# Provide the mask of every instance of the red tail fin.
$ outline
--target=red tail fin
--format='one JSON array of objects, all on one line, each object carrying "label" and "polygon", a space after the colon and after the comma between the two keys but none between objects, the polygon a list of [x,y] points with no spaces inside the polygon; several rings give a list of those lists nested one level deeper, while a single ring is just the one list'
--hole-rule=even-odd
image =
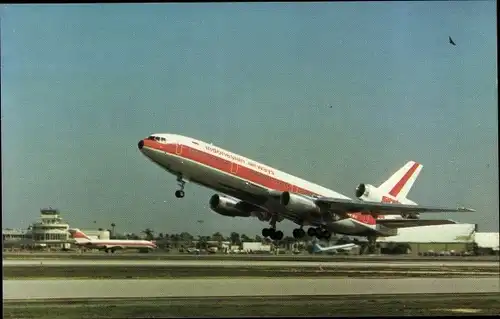
[{"label": "red tail fin", "polygon": [[71,229],[69,230],[72,236],[72,238],[77,239],[83,239],[90,240],[90,238],[84,233],[78,229]]},{"label": "red tail fin", "polygon": [[396,198],[406,198],[413,185],[420,173],[423,167],[422,165],[414,161],[409,161],[395,173],[387,180],[378,187],[383,192],[392,196]]}]

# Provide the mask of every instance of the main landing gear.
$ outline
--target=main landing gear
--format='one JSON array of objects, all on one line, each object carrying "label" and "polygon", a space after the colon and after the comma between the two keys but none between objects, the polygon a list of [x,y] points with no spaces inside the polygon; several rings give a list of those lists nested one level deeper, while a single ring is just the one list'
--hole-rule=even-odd
[{"label": "main landing gear", "polygon": [[330,240],[332,233],[326,229],[321,227],[317,227],[317,228],[312,227],[308,229],[307,234],[310,237],[315,237],[318,239]]},{"label": "main landing gear", "polygon": [[186,182],[183,180],[181,175],[178,175],[177,180],[177,182],[180,188],[180,190],[175,191],[175,196],[178,198],[183,198],[185,195],[184,191],[184,187]]},{"label": "main landing gear", "polygon": [[271,238],[273,240],[282,240],[284,235],[282,231],[276,230],[277,229],[270,227],[272,228],[264,228],[262,231],[262,236]]},{"label": "main landing gear", "polygon": [[369,243],[362,245],[361,249],[360,254],[374,254],[378,253],[378,248],[376,242],[376,237],[374,236],[369,236],[368,238],[367,236],[368,242]]},{"label": "main landing gear", "polygon": [[277,216],[275,215],[272,216],[270,224],[272,226],[269,228],[264,228],[262,231],[262,236],[271,238],[273,240],[282,240],[284,236],[284,235],[282,231],[276,230],[276,226]]}]

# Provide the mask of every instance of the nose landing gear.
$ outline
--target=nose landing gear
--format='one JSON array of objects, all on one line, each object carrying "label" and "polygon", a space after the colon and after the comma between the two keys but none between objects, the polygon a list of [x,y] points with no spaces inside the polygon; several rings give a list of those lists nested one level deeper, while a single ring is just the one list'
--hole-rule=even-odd
[{"label": "nose landing gear", "polygon": [[183,180],[181,175],[178,175],[177,180],[177,182],[180,188],[180,190],[175,191],[175,196],[178,198],[183,198],[185,195],[184,191],[184,187],[186,182]]},{"label": "nose landing gear", "polygon": [[178,198],[182,198],[186,195],[185,194],[183,190],[179,190],[175,191],[175,196]]}]

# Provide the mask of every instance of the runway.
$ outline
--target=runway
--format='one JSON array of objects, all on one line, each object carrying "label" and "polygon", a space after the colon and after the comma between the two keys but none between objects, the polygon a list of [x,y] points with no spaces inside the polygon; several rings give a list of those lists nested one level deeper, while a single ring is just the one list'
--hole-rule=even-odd
[{"label": "runway", "polygon": [[201,266],[212,267],[294,267],[354,267],[381,268],[396,267],[408,268],[431,267],[466,267],[499,268],[500,262],[483,262],[461,261],[434,261],[420,262],[398,261],[377,262],[355,261],[273,261],[260,261],[250,260],[246,261],[234,260],[65,260],[51,259],[35,260],[3,260],[3,267],[24,266],[63,266],[67,267],[110,266],[147,266],[156,267],[160,266],[181,267],[199,267]]},{"label": "runway", "polygon": [[492,278],[418,278],[390,279],[357,279],[353,278],[333,279],[329,278],[315,279],[296,278],[278,279],[267,279],[228,278],[224,279],[173,279],[151,280],[147,279],[133,280],[3,280],[3,300],[26,299],[80,298],[123,298],[182,297],[213,297],[236,296],[287,296],[350,295],[389,294],[464,293],[493,293],[500,292],[499,280]]},{"label": "runway", "polygon": [[111,255],[103,253],[91,252],[84,253],[66,252],[32,252],[28,253],[20,252],[5,252],[2,259],[63,259],[86,260],[100,259],[103,260],[125,260],[129,259],[138,260],[238,260],[243,261],[254,260],[265,261],[269,260],[276,261],[350,261],[354,262],[358,261],[373,262],[401,261],[412,262],[447,261],[467,261],[480,262],[485,261],[496,262],[500,262],[499,256],[431,256],[387,255],[333,255],[301,254],[297,255],[283,254],[278,255],[264,254],[213,254],[201,255],[154,252],[146,254],[137,253],[129,251],[122,251]]}]

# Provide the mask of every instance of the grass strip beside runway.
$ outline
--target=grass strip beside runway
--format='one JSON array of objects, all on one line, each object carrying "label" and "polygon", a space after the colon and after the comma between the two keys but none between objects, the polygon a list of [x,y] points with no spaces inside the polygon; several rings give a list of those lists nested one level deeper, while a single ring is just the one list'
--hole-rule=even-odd
[{"label": "grass strip beside runway", "polygon": [[347,268],[327,267],[289,267],[285,266],[279,267],[254,266],[248,267],[225,266],[215,267],[196,266],[184,267],[160,266],[82,266],[78,267],[64,266],[51,266],[42,265],[38,266],[8,266],[3,268],[4,279],[22,279],[69,278],[121,279],[142,278],[186,278],[209,277],[303,277],[445,277],[476,276],[499,276],[499,269],[472,267],[431,267],[427,266],[402,268],[398,267],[387,267],[371,269],[367,267],[351,267]]},{"label": "grass strip beside runway", "polygon": [[25,301],[4,301],[4,318],[36,318],[40,319],[105,318],[184,317],[280,316],[359,316],[363,315],[380,316],[411,316],[422,315],[426,316],[467,314],[472,315],[492,315],[500,313],[500,298],[498,294],[486,293],[482,294],[433,294],[346,296],[253,297],[189,298],[99,299],[73,300],[69,299]]}]

